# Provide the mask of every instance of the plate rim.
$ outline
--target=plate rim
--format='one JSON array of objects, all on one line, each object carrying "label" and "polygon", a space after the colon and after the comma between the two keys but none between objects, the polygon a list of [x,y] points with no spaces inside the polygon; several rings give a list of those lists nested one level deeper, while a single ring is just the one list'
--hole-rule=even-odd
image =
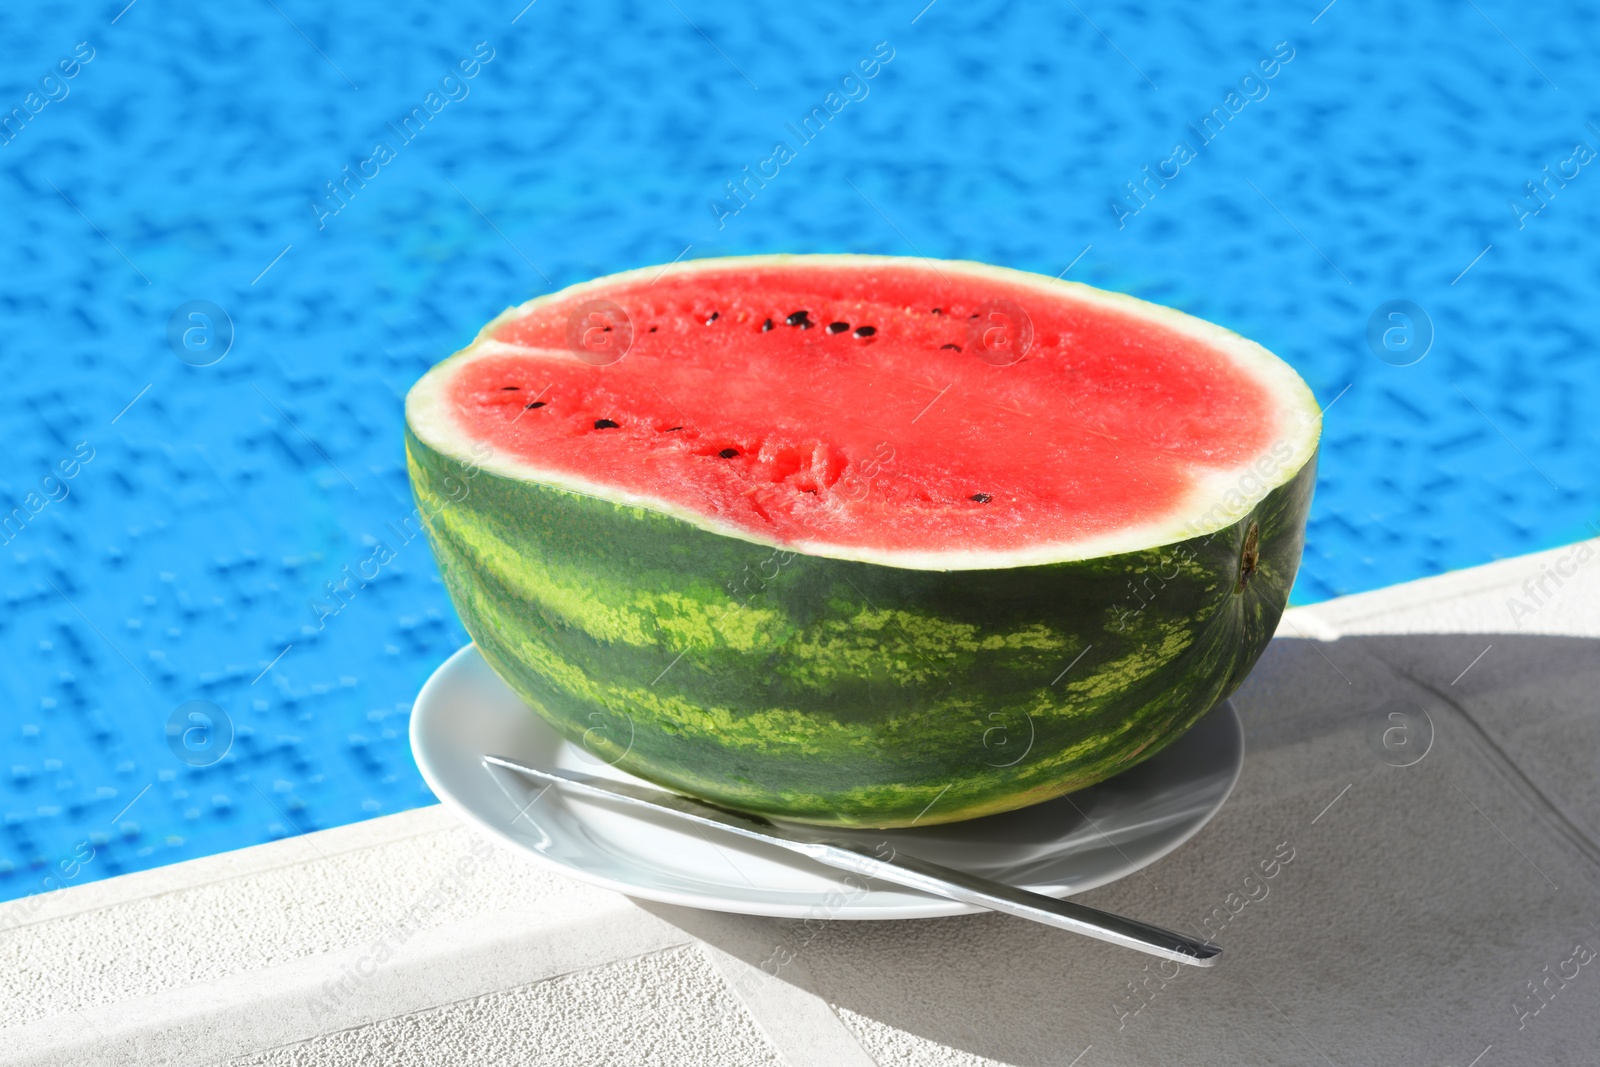
[{"label": "plate rim", "polygon": [[[407,733],[414,760],[423,778],[440,804],[502,846],[556,873],[634,898],[704,910],[779,918],[814,918],[823,911],[830,920],[867,921],[945,917],[983,913],[987,908],[929,896],[924,904],[866,905],[876,891],[845,905],[831,908],[820,903],[798,904],[765,903],[698,892],[640,886],[555,860],[490,822],[445,785],[433,753],[423,739],[427,708],[437,701],[439,691],[445,688],[453,672],[462,669],[458,661],[475,657],[494,673],[474,642],[469,642],[448,656],[429,676],[414,699]],[[1226,786],[1210,809],[1171,842],[1121,873],[1090,879],[1067,894],[1050,887],[1034,890],[1058,897],[1080,894],[1108,885],[1148,868],[1189,842],[1215,818],[1231,796],[1242,774],[1245,752],[1243,724],[1230,699],[1224,697],[1207,715],[1226,708],[1239,751]]]}]

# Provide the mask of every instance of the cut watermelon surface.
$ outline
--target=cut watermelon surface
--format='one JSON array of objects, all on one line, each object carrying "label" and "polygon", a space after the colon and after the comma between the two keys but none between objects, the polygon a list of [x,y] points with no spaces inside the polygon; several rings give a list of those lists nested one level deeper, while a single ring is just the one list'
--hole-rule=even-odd
[{"label": "cut watermelon surface", "polygon": [[407,459],[419,512],[457,611],[489,664],[588,757],[729,807],[814,823],[854,826],[929,825],[1010,810],[1095,783],[1161,750],[1241,683],[1275,631],[1298,565],[1314,479],[1320,411],[1298,374],[1258,345],[1185,314],[1083,286],[971,263],[847,256],[717,259],[604,277],[507,311],[415,385],[407,398]]},{"label": "cut watermelon surface", "polygon": [[1319,411],[1298,375],[1259,346],[1201,320],[1085,287],[972,264],[840,256],[713,261],[608,278],[601,290],[584,285],[504,315],[443,375],[424,380],[412,416],[440,444],[491,446],[490,468],[659,508],[715,528],[810,552],[911,566],[949,568],[1085,557],[1164,543],[1188,529],[1264,461],[1285,481],[1315,449]]}]

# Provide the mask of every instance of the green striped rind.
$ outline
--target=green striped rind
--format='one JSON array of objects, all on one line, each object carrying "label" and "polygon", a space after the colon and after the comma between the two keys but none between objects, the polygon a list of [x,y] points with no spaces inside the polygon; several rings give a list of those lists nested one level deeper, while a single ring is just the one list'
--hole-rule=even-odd
[{"label": "green striped rind", "polygon": [[[444,580],[469,633],[492,666],[538,713],[600,761],[729,807],[822,824],[885,827],[955,821],[1017,808],[1098,782],[1161,750],[1237,686],[1271,639],[1297,570],[1314,479],[1315,455],[1231,527],[1170,545],[1093,559],[1014,568],[934,571],[796,554],[707,530],[677,517],[463,465],[407,431],[407,453],[413,485]],[[1259,564],[1241,588],[1242,560],[1251,525],[1258,526]]]}]

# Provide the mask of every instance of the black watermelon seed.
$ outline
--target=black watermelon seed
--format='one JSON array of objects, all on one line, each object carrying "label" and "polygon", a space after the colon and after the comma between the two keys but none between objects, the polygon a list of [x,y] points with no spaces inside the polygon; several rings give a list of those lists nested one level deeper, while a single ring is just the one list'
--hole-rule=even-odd
[{"label": "black watermelon seed", "polygon": [[518,391],[520,387],[514,386],[504,386],[506,387],[501,387],[501,391]]},{"label": "black watermelon seed", "polygon": [[671,432],[680,430],[684,427],[681,426],[675,426],[664,429],[662,432]]},{"label": "black watermelon seed", "polygon": [[537,401],[526,404],[524,410],[537,409],[546,406],[546,402],[540,401]]},{"label": "black watermelon seed", "polygon": [[845,322],[833,322],[828,325],[827,330],[828,334],[837,334],[849,330],[849,324]]},{"label": "black watermelon seed", "polygon": [[944,311],[940,308],[933,308],[931,313],[935,315],[942,315]]},{"label": "black watermelon seed", "polygon": [[711,325],[720,317],[720,313],[713,311],[705,321],[705,325]]},{"label": "black watermelon seed", "polygon": [[764,320],[761,328],[762,332],[767,332],[774,328],[774,324],[771,318],[768,318]]},{"label": "black watermelon seed", "polygon": [[989,494],[983,493],[975,493],[970,498],[971,500],[979,503],[986,503],[990,502],[992,498]]},{"label": "black watermelon seed", "polygon": [[941,346],[941,350],[954,350],[958,352],[962,350],[960,345],[952,343],[947,343]]},{"label": "black watermelon seed", "polygon": [[649,327],[649,332],[657,332],[659,327],[653,325]]},{"label": "black watermelon seed", "polygon": [[612,420],[603,418],[595,420],[593,426],[595,430],[614,428],[619,428],[619,424]]},{"label": "black watermelon seed", "polygon": [[853,337],[862,338],[873,336],[876,332],[876,328],[870,325],[858,327],[854,332]]},{"label": "black watermelon seed", "polygon": [[794,312],[785,318],[785,324],[791,326],[797,326],[804,329],[810,329],[814,324],[809,319],[809,314],[807,310],[802,309]]},{"label": "black watermelon seed", "polygon": [[727,459],[736,458],[739,454],[738,450],[730,447],[719,451],[717,455],[721,458]]}]

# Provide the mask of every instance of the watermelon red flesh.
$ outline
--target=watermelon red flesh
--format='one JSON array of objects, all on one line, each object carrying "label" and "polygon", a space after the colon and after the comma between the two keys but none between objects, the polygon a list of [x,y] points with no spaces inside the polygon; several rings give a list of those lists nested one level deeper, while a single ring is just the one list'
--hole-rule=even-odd
[{"label": "watermelon red flesh", "polygon": [[[698,267],[613,283],[602,295],[626,311],[632,341],[620,361],[596,367],[568,350],[569,319],[595,295],[582,288],[493,325],[483,351],[450,382],[447,405],[459,431],[541,472],[697,514],[761,540],[836,554],[939,564],[1044,550],[1053,558],[1085,555],[1134,531],[1171,530],[1174,517],[1192,515],[1195,496],[1263,455],[1274,441],[1305,435],[1304,411],[1286,413],[1275,383],[1224,345],[1061,286],[1047,291],[1002,271],[964,272],[908,260],[823,270],[806,263]],[[1005,366],[983,347],[980,313],[1020,306],[1031,322],[1032,345],[1021,360]]]}]

